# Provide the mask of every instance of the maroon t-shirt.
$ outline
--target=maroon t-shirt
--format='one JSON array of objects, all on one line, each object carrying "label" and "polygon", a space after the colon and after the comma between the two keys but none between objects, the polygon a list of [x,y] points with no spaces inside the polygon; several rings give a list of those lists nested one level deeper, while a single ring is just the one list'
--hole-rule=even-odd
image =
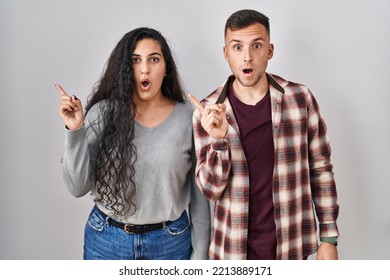
[{"label": "maroon t-shirt", "polygon": [[256,105],[248,105],[242,102],[234,95],[234,91],[231,84],[228,93],[228,97],[231,104],[240,129],[240,137],[246,158],[249,170],[250,193],[249,198],[249,214],[247,259],[258,259],[269,260],[276,259],[276,229],[274,219],[274,208],[272,196],[272,182],[274,163],[274,151],[272,127],[271,104],[269,91]]}]

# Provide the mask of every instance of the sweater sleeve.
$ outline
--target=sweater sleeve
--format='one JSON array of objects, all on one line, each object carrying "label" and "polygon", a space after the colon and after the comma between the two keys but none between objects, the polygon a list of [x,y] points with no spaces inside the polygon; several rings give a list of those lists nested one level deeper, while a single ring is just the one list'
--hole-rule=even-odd
[{"label": "sweater sleeve", "polygon": [[191,170],[191,199],[189,207],[190,216],[191,224],[191,237],[192,245],[193,249],[191,257],[192,260],[203,260],[208,259],[208,251],[210,242],[211,234],[211,223],[210,204],[205,198],[195,184],[194,177],[194,173],[195,169],[196,161],[194,153],[193,154],[193,166]]},{"label": "sweater sleeve", "polygon": [[85,118],[84,126],[76,130],[69,130],[65,128],[65,138],[63,162],[63,178],[68,189],[71,194],[76,197],[81,197],[88,193],[95,185],[95,179],[94,170],[96,169],[96,165],[98,150],[98,144],[97,142],[99,130],[98,125],[91,125],[97,118],[98,114],[97,110],[98,106],[96,104],[88,113]]}]

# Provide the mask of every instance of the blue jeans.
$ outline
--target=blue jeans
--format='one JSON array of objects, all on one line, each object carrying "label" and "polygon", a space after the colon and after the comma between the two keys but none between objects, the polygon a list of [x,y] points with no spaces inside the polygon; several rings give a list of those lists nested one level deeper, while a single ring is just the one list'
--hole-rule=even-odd
[{"label": "blue jeans", "polygon": [[101,259],[114,260],[164,260],[189,259],[192,251],[191,240],[191,231],[188,217],[186,212],[184,211],[180,218],[167,225],[162,229],[140,234],[127,233],[122,229],[108,223],[94,206],[89,216],[85,227],[84,240],[84,260],[91,260]]}]

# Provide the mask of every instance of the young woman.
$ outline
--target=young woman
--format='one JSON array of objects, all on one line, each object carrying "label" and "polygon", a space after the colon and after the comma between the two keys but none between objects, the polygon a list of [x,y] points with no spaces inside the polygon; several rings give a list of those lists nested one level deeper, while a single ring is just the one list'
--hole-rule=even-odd
[{"label": "young woman", "polygon": [[80,100],[75,96],[69,96],[60,85],[55,85],[61,96],[60,115],[65,125],[65,150],[63,160],[64,180],[71,194],[80,197],[90,193],[94,199],[95,204],[86,223],[84,239],[84,259],[206,259],[210,236],[210,220],[209,205],[194,185],[194,153],[192,127],[192,107],[185,99],[176,66],[168,44],[160,32],[149,28],[138,28],[128,33],[118,42],[109,59],[103,75],[90,96],[86,107],[85,114]]}]

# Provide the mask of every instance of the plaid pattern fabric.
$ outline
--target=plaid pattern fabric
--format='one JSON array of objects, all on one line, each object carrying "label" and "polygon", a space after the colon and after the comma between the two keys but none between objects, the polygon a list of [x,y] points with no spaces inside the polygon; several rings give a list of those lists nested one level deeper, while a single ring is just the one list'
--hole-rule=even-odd
[{"label": "plaid pattern fabric", "polygon": [[[275,158],[273,181],[273,196],[277,241],[277,259],[301,259],[315,253],[318,248],[316,216],[318,220],[320,237],[338,236],[339,232],[336,224],[339,208],[331,161],[330,162],[331,151],[326,132],[326,126],[320,115],[318,104],[310,91],[303,85],[287,81],[275,75],[267,74],[270,87]],[[227,82],[203,100],[202,105],[225,102],[229,127],[226,139],[212,139],[203,129],[200,123],[200,113],[195,109],[193,117],[193,125],[197,160],[196,171],[196,184],[207,199],[215,202],[212,240],[209,249],[209,259],[246,259],[249,199],[249,177],[248,168],[240,140],[239,129],[227,96],[228,85],[235,80],[232,75]]]}]

